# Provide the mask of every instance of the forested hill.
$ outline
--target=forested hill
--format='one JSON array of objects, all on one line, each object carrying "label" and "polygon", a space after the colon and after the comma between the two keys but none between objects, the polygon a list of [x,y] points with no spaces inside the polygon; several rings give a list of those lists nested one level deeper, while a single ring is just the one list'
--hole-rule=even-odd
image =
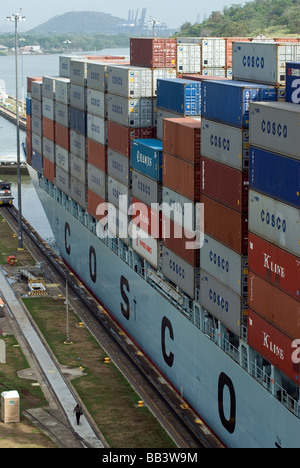
[{"label": "forested hill", "polygon": [[177,35],[182,36],[255,36],[262,34],[266,36],[280,37],[288,35],[300,35],[300,0],[256,0],[252,2],[248,2],[243,6],[239,4],[224,8],[222,12],[214,11],[207,20],[200,24],[196,24],[186,23],[182,25],[180,30]]}]

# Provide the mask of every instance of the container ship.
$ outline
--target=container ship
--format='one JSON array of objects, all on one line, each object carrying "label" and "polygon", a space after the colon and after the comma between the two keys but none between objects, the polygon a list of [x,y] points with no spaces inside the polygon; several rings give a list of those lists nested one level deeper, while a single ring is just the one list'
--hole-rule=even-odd
[{"label": "container ship", "polygon": [[28,77],[26,146],[29,171],[53,230],[62,258],[178,392],[228,448],[295,448],[300,446],[299,368],[300,324],[300,109],[299,105],[300,43],[298,39],[194,38],[131,38],[130,57],[60,57],[57,76]]}]

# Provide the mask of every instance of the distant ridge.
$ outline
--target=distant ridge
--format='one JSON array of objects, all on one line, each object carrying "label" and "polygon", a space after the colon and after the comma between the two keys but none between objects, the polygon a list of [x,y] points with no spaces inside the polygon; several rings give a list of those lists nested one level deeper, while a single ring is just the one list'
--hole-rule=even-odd
[{"label": "distant ridge", "polygon": [[93,34],[97,33],[108,34],[117,34],[119,31],[118,26],[123,23],[125,20],[111,15],[100,12],[71,12],[56,16],[27,32],[30,33],[45,34],[58,33],[56,34],[70,33],[80,33]]}]

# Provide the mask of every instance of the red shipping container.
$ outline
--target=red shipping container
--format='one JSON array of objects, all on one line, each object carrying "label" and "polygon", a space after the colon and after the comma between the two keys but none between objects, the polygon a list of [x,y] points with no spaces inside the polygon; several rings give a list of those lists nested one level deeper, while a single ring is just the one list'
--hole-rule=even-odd
[{"label": "red shipping container", "polygon": [[131,144],[133,139],[147,139],[156,137],[156,129],[152,128],[131,128],[127,127],[114,123],[110,121],[107,121],[107,125],[108,147],[130,158]]},{"label": "red shipping container", "polygon": [[248,344],[266,359],[266,360],[279,369],[292,380],[299,385],[300,369],[300,355],[293,346],[293,340],[281,332],[250,309],[248,312]]},{"label": "red shipping container", "polygon": [[163,151],[176,156],[181,159],[186,160],[194,164],[200,164],[201,144],[201,122],[191,118],[173,118],[171,119],[163,119]]},{"label": "red shipping container", "polygon": [[32,118],[31,116],[27,114],[26,117],[26,127],[27,131],[30,131],[31,133],[32,129]]},{"label": "red shipping container", "polygon": [[54,184],[55,176],[55,164],[50,161],[44,157],[43,160],[43,175]]},{"label": "red shipping container", "polygon": [[201,158],[201,193],[241,213],[248,213],[249,173],[245,171],[243,172],[218,162],[202,157]]},{"label": "red shipping container", "polygon": [[43,117],[43,137],[47,138],[49,140],[54,142],[55,140],[55,122],[47,118]]},{"label": "red shipping container", "polygon": [[225,39],[225,50],[226,55],[225,64],[226,68],[232,68],[232,58],[233,42],[248,42],[252,40],[250,38],[240,37],[228,37],[226,38]]},{"label": "red shipping container", "polygon": [[248,249],[249,266],[251,270],[279,288],[291,295],[295,298],[300,301],[300,258],[297,257],[257,236],[249,231],[249,251]]},{"label": "red shipping container", "polygon": [[91,164],[104,172],[107,172],[107,147],[90,139],[87,139],[87,159],[89,164]]},{"label": "red shipping container", "polygon": [[187,248],[187,245],[195,242],[196,238],[193,234],[186,230],[182,227],[175,223],[170,219],[163,216],[162,219],[162,231],[163,245],[164,245],[175,253],[180,257],[190,264],[195,267],[200,267],[200,248],[193,249]]},{"label": "red shipping container", "polygon": [[295,43],[299,42],[299,38],[295,37],[291,37],[287,38],[288,37],[282,38],[276,38],[278,37],[274,38],[275,43],[276,42],[280,42]]},{"label": "red shipping container", "polygon": [[296,339],[300,338],[300,302],[295,299],[275,286],[274,286],[250,270],[249,269],[248,280],[248,301],[249,307],[280,330],[291,338]]},{"label": "red shipping container", "polygon": [[130,64],[132,65],[150,68],[177,68],[177,40],[169,38],[130,38]]},{"label": "red shipping container", "polygon": [[88,211],[94,218],[99,220],[103,218],[103,214],[102,216],[97,215],[97,209],[99,205],[105,203],[105,200],[103,199],[98,195],[89,189],[88,192]]},{"label": "red shipping container", "polygon": [[[148,206],[136,198],[132,197],[132,222],[137,225],[145,232],[153,238],[157,239],[161,239],[161,229],[162,215],[161,211],[159,212]],[[142,210],[139,210],[140,203],[142,206]]]},{"label": "red shipping container", "polygon": [[35,81],[42,82],[42,77],[27,77],[27,92],[30,93],[31,93],[32,89],[32,81]]},{"label": "red shipping container", "polygon": [[204,205],[204,232],[218,241],[236,252],[240,255],[247,255],[248,251],[248,216],[241,214],[234,210],[203,195],[202,194],[200,200]]},{"label": "red shipping container", "polygon": [[68,151],[70,150],[70,129],[63,126],[57,123],[55,123],[55,143]]},{"label": "red shipping container", "polygon": [[188,198],[194,201],[200,201],[200,165],[196,166],[188,162],[164,152],[163,155],[163,185]]}]

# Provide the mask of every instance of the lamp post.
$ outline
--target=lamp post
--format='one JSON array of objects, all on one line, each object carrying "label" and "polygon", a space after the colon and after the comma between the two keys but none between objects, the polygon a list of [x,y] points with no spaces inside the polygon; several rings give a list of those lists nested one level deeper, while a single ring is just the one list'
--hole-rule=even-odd
[{"label": "lamp post", "polygon": [[71,44],[71,40],[70,42],[68,39],[66,40],[62,43],[67,45],[67,55],[68,53],[69,44]]},{"label": "lamp post", "polygon": [[22,222],[22,217],[21,194],[21,178],[20,155],[20,136],[19,113],[19,108],[18,85],[18,42],[17,27],[18,21],[24,21],[27,19],[22,14],[22,9],[20,9],[20,13],[12,14],[12,16],[6,17],[7,21],[15,22],[15,59],[16,81],[16,108],[17,130],[17,168],[18,190],[18,226],[19,234],[18,241],[19,249],[23,249]]}]

